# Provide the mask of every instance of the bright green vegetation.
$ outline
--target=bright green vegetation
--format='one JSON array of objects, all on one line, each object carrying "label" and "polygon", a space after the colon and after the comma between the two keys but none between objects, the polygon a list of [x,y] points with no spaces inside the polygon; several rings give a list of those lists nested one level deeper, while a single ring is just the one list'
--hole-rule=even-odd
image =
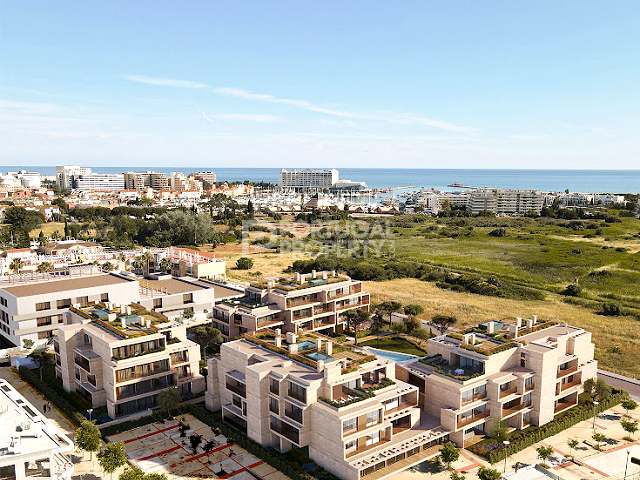
[{"label": "bright green vegetation", "polygon": [[391,336],[381,337],[366,341],[360,344],[362,346],[367,346],[383,350],[386,350],[403,353],[419,356],[423,356],[427,354],[427,352],[412,343],[401,337]]}]

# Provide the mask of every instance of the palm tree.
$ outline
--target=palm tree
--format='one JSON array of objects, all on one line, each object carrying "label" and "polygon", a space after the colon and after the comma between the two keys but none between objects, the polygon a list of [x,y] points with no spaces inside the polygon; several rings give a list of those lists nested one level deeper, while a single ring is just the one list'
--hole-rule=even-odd
[{"label": "palm tree", "polygon": [[24,263],[22,259],[18,258],[14,258],[11,262],[9,268],[15,273],[19,273],[20,270],[24,267]]},{"label": "palm tree", "polygon": [[46,261],[39,264],[36,270],[39,273],[47,273],[53,271],[54,267],[52,263],[47,261]]}]

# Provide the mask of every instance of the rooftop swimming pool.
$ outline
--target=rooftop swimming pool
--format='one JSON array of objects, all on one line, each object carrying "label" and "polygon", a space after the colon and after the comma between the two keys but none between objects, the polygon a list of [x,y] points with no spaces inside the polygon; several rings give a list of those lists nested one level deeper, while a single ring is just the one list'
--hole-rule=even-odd
[{"label": "rooftop swimming pool", "polygon": [[402,362],[406,361],[415,360],[419,358],[418,356],[409,354],[379,349],[371,347],[366,347],[367,350],[378,357],[396,362]]},{"label": "rooftop swimming pool", "polygon": [[309,340],[305,340],[303,341],[298,343],[298,347],[299,351],[314,349],[316,348],[316,343],[313,341]]},{"label": "rooftop swimming pool", "polygon": [[312,352],[314,353],[307,354],[306,357],[311,359],[315,361],[325,361],[333,360],[333,357],[320,352]]}]

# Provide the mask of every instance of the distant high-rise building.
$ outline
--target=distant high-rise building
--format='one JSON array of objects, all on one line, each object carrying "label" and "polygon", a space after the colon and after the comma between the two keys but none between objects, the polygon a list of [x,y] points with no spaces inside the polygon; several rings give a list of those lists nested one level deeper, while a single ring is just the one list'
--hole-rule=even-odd
[{"label": "distant high-rise building", "polygon": [[201,172],[196,172],[192,174],[192,177],[197,180],[200,180],[203,184],[203,188],[208,189],[215,185],[216,181],[217,181],[217,177],[215,173],[210,171],[203,171]]},{"label": "distant high-rise building", "polygon": [[70,189],[74,188],[73,183],[75,178],[81,175],[89,175],[92,173],[91,168],[87,167],[64,165],[66,166],[56,166],[56,179],[58,187],[62,189]]},{"label": "distant high-rise building", "polygon": [[72,188],[83,191],[98,190],[122,190],[125,186],[123,174],[92,173],[87,175],[79,175],[73,179]]},{"label": "distant high-rise building", "polygon": [[169,178],[165,173],[148,171],[146,172],[128,172],[124,173],[124,184],[126,189],[133,190],[143,190],[148,187],[158,190],[167,189],[169,186]]},{"label": "distant high-rise building", "polygon": [[301,192],[314,192],[327,190],[338,182],[339,174],[338,169],[281,169],[280,186],[283,190],[289,190]]}]

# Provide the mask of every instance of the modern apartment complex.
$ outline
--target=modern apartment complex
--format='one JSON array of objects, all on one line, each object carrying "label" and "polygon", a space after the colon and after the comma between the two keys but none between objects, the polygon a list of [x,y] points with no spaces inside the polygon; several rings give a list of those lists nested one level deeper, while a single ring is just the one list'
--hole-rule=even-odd
[{"label": "modern apartment complex", "polygon": [[448,438],[437,417],[430,417],[419,408],[419,388],[395,378],[395,363],[332,342],[330,338],[314,333],[301,336],[288,332],[285,337],[279,330],[264,332],[222,345],[220,355],[208,361],[206,404],[210,410],[221,410],[224,419],[246,430],[248,437],[264,446],[286,451],[293,447],[308,447],[310,458],[327,470],[345,480],[380,479],[437,455],[441,444]]},{"label": "modern apartment complex", "polygon": [[49,274],[34,274],[29,277],[0,282],[0,335],[15,345],[23,345],[26,339],[38,344],[48,343],[55,329],[63,322],[63,313],[72,306],[83,307],[97,301],[119,304],[139,303],[149,309],[157,311],[171,318],[179,318],[189,326],[210,323],[217,290],[224,299],[229,295],[227,289],[211,282],[190,277],[175,277],[169,274],[150,274],[143,278],[133,274],[113,273],[98,273],[98,268],[91,268],[89,274],[82,273],[81,269],[69,270],[69,276],[60,276]]},{"label": "modern apartment complex", "polygon": [[544,197],[541,192],[534,190],[502,189],[475,189],[468,193],[466,208],[469,213],[476,215],[483,212],[489,212],[501,215],[519,215],[532,214],[539,215],[543,206],[544,201]]},{"label": "modern apartment complex", "polygon": [[72,461],[67,455],[74,451],[73,442],[19,393],[8,381],[0,378],[0,423],[2,427],[0,434],[0,442],[2,446],[2,452],[0,456],[0,478],[10,480],[40,479],[45,478],[53,480],[71,480],[74,468]]},{"label": "modern apartment complex", "polygon": [[316,331],[325,333],[342,331],[345,323],[343,314],[349,310],[360,309],[369,309],[370,299],[369,293],[363,291],[361,282],[336,273],[324,271],[305,274],[296,274],[290,277],[253,284],[245,290],[244,294],[218,302],[213,309],[213,321],[227,339],[234,339],[244,334],[279,327],[284,331],[300,334]]},{"label": "modern apartment complex", "polygon": [[159,172],[149,172],[128,172],[124,173],[124,178],[125,188],[129,190],[143,190],[149,187],[156,190],[161,190],[169,188],[169,178],[165,173]]},{"label": "modern apartment complex", "polygon": [[46,343],[52,336],[54,331],[63,321],[63,314],[72,304],[83,306],[96,301],[116,301],[122,303],[130,303],[137,300],[139,296],[138,282],[113,274],[94,274],[70,277],[60,279],[48,274],[40,275],[34,274],[34,279],[29,281],[3,282],[0,286],[0,334],[14,345],[23,345],[26,339],[37,343]]},{"label": "modern apartment complex", "polygon": [[110,418],[116,418],[147,410],[156,406],[159,392],[171,388],[178,388],[184,400],[200,393],[205,389],[204,378],[199,374],[200,346],[186,337],[186,325],[171,320],[159,313],[148,310],[138,304],[116,305],[110,302],[99,302],[80,308],[71,307],[65,314],[65,324],[57,329],[54,341],[56,373],[66,391],[76,391],[89,400],[93,407],[106,406]]},{"label": "modern apartment complex", "polygon": [[465,333],[452,333],[430,339],[427,357],[398,366],[398,377],[419,387],[422,408],[430,415],[438,417],[442,427],[449,431],[451,440],[462,446],[476,435],[484,435],[500,422],[509,427],[521,429],[529,425],[539,426],[549,422],[558,414],[576,405],[585,380],[596,377],[597,368],[591,334],[583,329],[563,324],[539,321],[534,317],[526,320],[518,318],[515,324],[503,324],[499,322],[489,322]]},{"label": "modern apartment complex", "polygon": [[280,177],[280,188],[284,190],[300,192],[311,192],[326,191],[338,181],[339,173],[337,169],[282,169]]},{"label": "modern apartment complex", "polygon": [[597,366],[590,332],[561,323],[539,321],[534,317],[511,324],[489,322],[462,333],[451,333],[430,339],[427,357],[396,363],[380,356],[371,356],[367,350],[336,343],[329,337],[313,332],[300,335],[268,329],[222,345],[220,355],[209,360],[206,403],[209,410],[220,410],[224,419],[245,429],[250,438],[263,445],[285,451],[293,447],[308,447],[311,458],[325,469],[344,479],[381,479],[435,456],[443,442],[452,441],[462,447],[477,435],[484,435],[500,422],[511,429],[522,429],[530,425],[542,425],[576,405],[585,381],[596,376]]},{"label": "modern apartment complex", "polygon": [[56,179],[58,186],[62,189],[70,189],[74,188],[74,181],[78,176],[83,175],[89,175],[92,173],[91,168],[78,166],[72,166],[66,165],[64,166],[56,166]]},{"label": "modern apartment complex", "polygon": [[72,184],[72,188],[82,191],[105,190],[116,191],[124,189],[124,178],[123,174],[91,173],[89,174],[81,174],[73,178]]}]

